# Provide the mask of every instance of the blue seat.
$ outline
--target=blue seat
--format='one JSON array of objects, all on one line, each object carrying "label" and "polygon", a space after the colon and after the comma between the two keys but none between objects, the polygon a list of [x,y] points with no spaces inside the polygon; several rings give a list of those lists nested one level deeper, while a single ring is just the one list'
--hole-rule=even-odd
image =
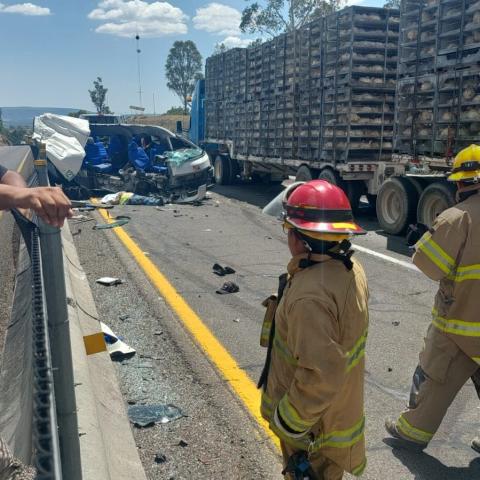
[{"label": "blue seat", "polygon": [[89,168],[96,172],[101,173],[111,173],[113,169],[112,164],[108,161],[108,157],[107,152],[102,142],[91,142],[85,145],[85,152],[84,165]]},{"label": "blue seat", "polygon": [[139,147],[137,143],[132,139],[128,146],[128,156],[129,160],[136,169],[142,171],[148,171],[150,164],[150,160],[143,149],[143,148]]}]

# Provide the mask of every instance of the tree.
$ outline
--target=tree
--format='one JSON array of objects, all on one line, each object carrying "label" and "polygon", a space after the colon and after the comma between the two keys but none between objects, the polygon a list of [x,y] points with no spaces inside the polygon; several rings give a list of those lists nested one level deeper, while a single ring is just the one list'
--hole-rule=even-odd
[{"label": "tree", "polygon": [[184,114],[188,114],[188,97],[192,94],[195,87],[196,80],[203,75],[201,71],[202,67],[202,57],[193,41],[175,41],[168,55],[165,66],[167,81],[167,87],[179,96],[184,106]]},{"label": "tree", "polygon": [[341,8],[346,2],[346,0],[265,0],[260,3],[256,1],[246,0],[251,4],[243,10],[241,19],[240,28],[242,32],[251,34],[258,33],[262,35],[269,35],[273,37],[279,33],[291,31],[300,28],[310,21],[316,18],[327,15]]},{"label": "tree", "polygon": [[92,102],[95,106],[98,114],[111,114],[110,108],[106,104],[106,96],[108,89],[103,86],[102,78],[97,76],[97,79],[93,82],[94,86],[94,90],[89,90],[90,97]]},{"label": "tree", "polygon": [[383,8],[398,9],[400,8],[401,0],[387,0],[384,5]]},{"label": "tree", "polygon": [[90,113],[86,110],[81,109],[77,111],[75,111],[68,113],[68,116],[76,118],[79,118],[81,114],[86,114]]},{"label": "tree", "polygon": [[166,115],[183,115],[184,113],[184,108],[182,107],[172,107],[166,111],[165,114]]},{"label": "tree", "polygon": [[228,49],[224,43],[223,42],[221,43],[217,43],[214,48],[213,55],[216,55],[221,54],[227,51]]}]

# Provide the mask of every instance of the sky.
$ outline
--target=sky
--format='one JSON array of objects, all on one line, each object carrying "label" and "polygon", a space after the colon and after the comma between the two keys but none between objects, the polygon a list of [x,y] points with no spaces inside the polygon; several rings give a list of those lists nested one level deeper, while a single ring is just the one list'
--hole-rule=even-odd
[{"label": "sky", "polygon": [[[240,32],[238,27],[242,10],[249,2],[245,0],[173,0],[163,1],[141,0],[34,0],[26,3],[13,0],[0,0],[0,106],[63,107],[94,110],[87,91],[93,87],[93,80],[100,76],[108,89],[107,102],[114,113],[129,113],[129,105],[139,105],[137,59],[135,35],[140,34],[140,71],[142,94],[142,105],[148,113],[162,113],[172,106],[181,106],[181,100],[166,87],[164,64],[170,48],[175,40],[191,40],[195,42],[204,60],[213,52],[216,44],[222,42],[231,47],[247,45],[253,38]],[[346,0],[351,4],[370,6],[383,6],[384,0]]]}]

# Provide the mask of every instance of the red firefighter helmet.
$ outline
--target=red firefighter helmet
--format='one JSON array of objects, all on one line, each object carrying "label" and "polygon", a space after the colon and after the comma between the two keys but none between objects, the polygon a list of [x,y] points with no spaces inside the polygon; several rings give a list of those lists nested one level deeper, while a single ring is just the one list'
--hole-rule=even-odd
[{"label": "red firefighter helmet", "polygon": [[361,227],[354,222],[351,206],[347,197],[342,189],[324,180],[312,180],[299,185],[288,193],[284,202],[284,218],[285,222],[300,230],[317,234],[331,234],[343,236],[348,235],[358,235],[367,233]]}]

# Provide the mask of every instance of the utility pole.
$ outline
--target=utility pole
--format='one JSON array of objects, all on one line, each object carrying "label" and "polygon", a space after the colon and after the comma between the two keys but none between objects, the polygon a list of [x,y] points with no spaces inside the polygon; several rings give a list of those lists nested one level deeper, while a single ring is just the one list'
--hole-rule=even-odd
[{"label": "utility pole", "polygon": [[155,93],[153,91],[153,114],[156,115],[155,97]]},{"label": "utility pole", "polygon": [[135,37],[136,41],[137,64],[138,79],[138,82],[139,106],[143,108],[142,97],[141,79],[140,62],[140,55],[141,51],[139,47],[140,35],[137,33]]}]

